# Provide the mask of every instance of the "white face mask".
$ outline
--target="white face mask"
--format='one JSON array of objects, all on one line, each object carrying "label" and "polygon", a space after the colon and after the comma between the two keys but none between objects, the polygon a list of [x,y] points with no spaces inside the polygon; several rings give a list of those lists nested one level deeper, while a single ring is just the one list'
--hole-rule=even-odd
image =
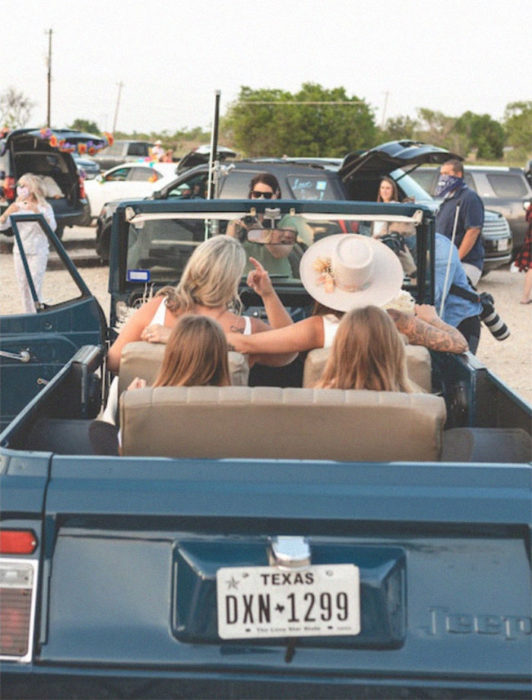
[{"label": "white face mask", "polygon": [[18,186],[17,187],[17,196],[21,198],[27,198],[30,194],[28,186],[20,185]]}]

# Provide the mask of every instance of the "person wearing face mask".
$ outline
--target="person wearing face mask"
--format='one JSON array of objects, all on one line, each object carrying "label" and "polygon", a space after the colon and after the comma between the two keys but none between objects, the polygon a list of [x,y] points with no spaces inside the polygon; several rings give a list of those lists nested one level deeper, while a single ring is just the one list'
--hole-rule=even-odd
[{"label": "person wearing face mask", "polygon": [[481,236],[481,232],[484,221],[484,204],[478,195],[464,183],[464,172],[462,163],[457,159],[451,159],[442,164],[440,171],[440,177],[434,196],[443,198],[436,217],[436,231],[452,240],[458,249],[459,257],[469,279],[474,287],[478,282],[482,273],[484,258],[484,249]]},{"label": "person wearing face mask", "polygon": [[[17,213],[39,213],[43,215],[50,228],[55,231],[56,223],[52,208],[46,200],[39,179],[31,174],[25,174],[18,180],[16,200],[0,215],[0,231],[11,228],[11,215]],[[18,228],[20,239],[28,264],[32,279],[38,299],[42,301],[42,286],[49,253],[48,239],[38,222],[18,222]],[[17,243],[15,243],[13,250],[15,273],[22,295],[24,313],[34,313],[36,310]]]}]

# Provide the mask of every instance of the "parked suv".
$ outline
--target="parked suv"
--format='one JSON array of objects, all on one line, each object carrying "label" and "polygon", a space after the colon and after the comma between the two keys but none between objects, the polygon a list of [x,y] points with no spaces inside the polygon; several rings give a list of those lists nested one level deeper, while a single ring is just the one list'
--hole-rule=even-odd
[{"label": "parked suv", "polygon": [[93,156],[93,160],[97,162],[102,170],[106,170],[126,162],[133,161],[149,157],[151,148],[153,144],[145,141],[127,140],[115,140],[113,145],[109,146]]},{"label": "parked suv", "polygon": [[[511,167],[467,166],[464,173],[465,183],[481,197],[486,207],[501,214],[507,219],[512,232],[514,253],[520,249],[523,243],[526,231],[526,211],[532,199],[532,188],[521,168]],[[433,194],[438,180],[439,168],[421,167],[409,173],[428,193]]]},{"label": "parked suv", "polygon": [[[222,199],[247,197],[250,181],[258,172],[271,172],[279,181],[283,197],[301,200],[339,200],[376,201],[380,178],[388,173],[396,180],[401,200],[408,198],[435,208],[434,200],[419,184],[402,169],[421,163],[440,163],[453,156],[448,151],[431,145],[408,141],[387,143],[365,152],[358,151],[347,155],[344,159],[336,158],[325,159],[309,158],[259,158],[222,163],[218,175],[217,195]],[[152,199],[178,199],[202,198],[206,196],[208,172],[208,153],[200,156],[195,152],[180,160],[177,178],[166,186],[153,192]],[[488,271],[509,262],[511,256],[512,238],[508,223],[499,213],[487,211],[482,234],[486,253],[484,269]],[[118,202],[108,202],[103,208],[97,222],[96,251],[103,261],[108,261],[112,221]],[[187,163],[195,166],[186,168]]]},{"label": "parked suv", "polygon": [[[83,225],[88,221],[89,212],[83,182],[72,154],[50,146],[48,139],[42,137],[40,130],[27,128],[10,131],[0,142],[0,185],[3,181],[3,194],[0,198],[0,214],[16,198],[16,182],[25,172],[54,178],[64,197],[49,199],[57,224],[56,234],[61,237],[66,226]],[[53,134],[58,140],[65,140],[72,144],[89,141],[96,142],[102,141],[91,134],[66,130],[53,130]]]}]

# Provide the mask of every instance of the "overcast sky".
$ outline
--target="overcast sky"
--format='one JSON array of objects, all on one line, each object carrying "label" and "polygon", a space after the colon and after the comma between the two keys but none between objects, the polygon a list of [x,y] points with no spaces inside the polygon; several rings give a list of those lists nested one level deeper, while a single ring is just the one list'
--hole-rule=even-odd
[{"label": "overcast sky", "polygon": [[36,102],[28,126],[42,126],[46,119],[46,59],[48,48],[47,29],[53,28],[52,61],[52,125],[62,128],[78,117],[93,120],[103,129],[112,130],[120,81],[123,85],[117,119],[117,130],[157,131],[211,125],[215,90],[220,89],[222,113],[238,94],[240,86],[297,91],[303,82],[317,82],[327,88],[343,86],[349,94],[365,99],[374,110],[378,125],[384,116],[415,115],[418,107],[426,107],[457,116],[468,109],[500,119],[508,102],[532,99],[532,1],[522,0],[356,0],[100,0],[84,3],[60,0],[1,0],[3,30],[0,45],[0,93],[12,85]]}]

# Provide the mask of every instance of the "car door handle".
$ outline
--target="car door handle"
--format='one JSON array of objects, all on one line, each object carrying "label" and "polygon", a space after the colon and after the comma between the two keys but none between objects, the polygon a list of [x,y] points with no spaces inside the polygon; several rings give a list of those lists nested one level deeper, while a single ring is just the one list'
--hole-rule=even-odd
[{"label": "car door handle", "polygon": [[31,359],[30,351],[26,350],[23,350],[19,353],[12,353],[5,351],[0,351],[0,357],[4,357],[10,359],[17,360],[24,363],[28,363]]}]

